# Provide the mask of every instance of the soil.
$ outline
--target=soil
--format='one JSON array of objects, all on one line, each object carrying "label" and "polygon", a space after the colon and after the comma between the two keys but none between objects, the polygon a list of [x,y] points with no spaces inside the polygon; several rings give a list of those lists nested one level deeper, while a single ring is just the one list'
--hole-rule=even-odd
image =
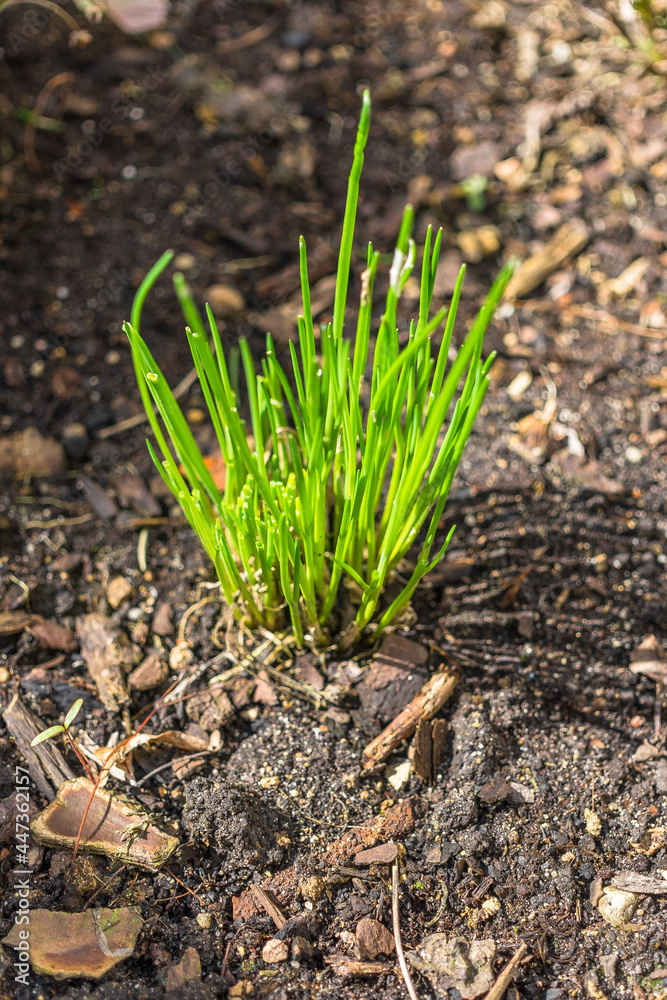
[{"label": "soil", "polygon": [[[587,246],[497,313],[486,343],[498,352],[491,389],[465,455],[442,527],[458,524],[448,559],[419,591],[402,633],[427,649],[429,672],[447,663],[462,672],[456,695],[442,710],[450,731],[431,787],[414,774],[397,791],[383,767],[363,773],[359,754],[385,722],[364,710],[363,686],[374,657],[368,646],[284,663],[286,677],[319,677],[336,706],[285,685],[275,673],[240,675],[212,699],[206,683],[228,663],[199,674],[184,702],[159,708],[146,729],[220,735],[219,749],[205,758],[164,768],[134,792],[159,826],[178,831],[183,848],[158,874],[49,848],[39,852],[31,882],[31,907],[74,912],[90,907],[137,906],[145,923],[135,952],[98,983],[32,975],[30,988],[15,985],[9,952],[3,950],[4,996],[114,999],[164,997],[168,972],[193,946],[203,974],[171,988],[170,996],[269,996],[274,1000],[407,995],[391,954],[381,975],[347,976],[327,959],[352,954],[353,932],[364,916],[392,925],[390,865],[352,866],[370,822],[375,842],[399,840],[405,849],[400,897],[402,942],[409,951],[434,931],[496,942],[495,973],[525,941],[529,950],[508,997],[661,997],[667,978],[667,916],[662,895],[641,893],[637,910],[621,927],[605,923],[596,905],[603,887],[622,871],[660,878],[667,867],[665,729],[654,730],[655,681],[629,669],[631,652],[650,634],[666,640],[667,351],[664,340],[667,248],[667,98],[662,73],[665,32],[617,20],[612,4],[466,2],[276,3],[175,3],[165,30],[131,40],[107,22],[94,26],[88,47],[71,48],[65,24],[45,9],[15,5],[1,15],[0,101],[5,119],[0,149],[1,453],[27,427],[66,444],[68,463],[48,476],[5,479],[0,495],[0,612],[27,612],[71,629],[82,614],[108,613],[143,654],[188,650],[192,667],[208,663],[226,644],[211,568],[153,473],[140,426],[109,435],[108,429],[141,411],[122,325],[141,277],[168,246],[200,302],[216,285],[229,349],[244,335],[259,358],[267,328],[284,347],[292,326],[281,308],[298,291],[298,235],[306,235],[314,281],[333,273],[361,87],[371,86],[374,110],[362,185],[357,241],[390,252],[407,194],[417,207],[417,237],[433,222],[444,227],[444,260],[437,291],[445,301],[461,261],[469,262],[459,330],[471,319],[503,259],[531,257],[567,222],[586,227]],[[129,715],[106,709],[78,649],[52,648],[29,629],[0,636],[3,705],[16,690],[46,726],[55,724],[78,696],[85,700],[77,725],[102,747],[144,717],[166,686],[133,692]],[[164,279],[146,304],[143,329],[173,384],[190,369],[188,350],[172,291]],[[11,834],[0,851],[3,937],[9,930],[19,901]],[[22,756],[1,723],[0,799],[11,795]],[[292,923],[283,934],[248,889],[263,885]],[[203,398],[193,386],[184,401],[205,450],[211,443],[200,420]],[[263,947],[280,933],[293,950],[280,962],[263,961]],[[414,971],[419,997],[459,996]],[[116,607],[107,598],[117,576],[132,585]],[[41,810],[48,800],[33,786],[32,803]],[[136,757],[136,778],[155,767]],[[405,743],[389,763],[407,760]],[[353,265],[357,283],[365,249]]]}]

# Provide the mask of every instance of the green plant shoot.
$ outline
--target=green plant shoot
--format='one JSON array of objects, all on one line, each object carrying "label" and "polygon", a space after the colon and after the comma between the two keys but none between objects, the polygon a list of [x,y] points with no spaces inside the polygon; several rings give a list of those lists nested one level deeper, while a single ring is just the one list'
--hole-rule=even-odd
[{"label": "green plant shoot", "polygon": [[[365,92],[347,193],[331,322],[316,329],[311,309],[305,240],[299,242],[303,311],[297,322],[296,341],[289,344],[291,369],[280,366],[270,333],[266,337],[266,352],[257,371],[246,339],[239,340],[249,426],[243,420],[215,319],[207,305],[207,331],[182,275],[174,275],[175,290],[188,325],[186,331],[201,387],[227,471],[222,488],[213,478],[181,410],[139,330],[141,313],[147,294],[174,255],[166,251],[147,276],[136,294],[130,322],[123,325],[131,346],[137,380],[156,443],[147,442],[155,465],[214,564],[226,601],[253,625],[276,629],[290,621],[297,643],[326,641],[341,623],[340,608],[354,604],[354,631],[385,629],[409,603],[420,581],[443,557],[454,529],[433,548],[455,473],[486,391],[493,356],[482,359],[484,333],[511,274],[511,265],[504,268],[456,353],[451,345],[464,272],[462,268],[448,309],[431,310],[442,235],[427,229],[422,257],[418,316],[410,324],[402,347],[396,319],[402,292],[415,266],[414,210],[406,206],[392,261],[382,317],[371,349],[373,299],[380,254],[368,245],[354,336],[345,337],[345,316],[360,179],[370,121],[370,96]],[[420,546],[407,582],[388,601],[383,595],[397,568],[420,539]]]}]

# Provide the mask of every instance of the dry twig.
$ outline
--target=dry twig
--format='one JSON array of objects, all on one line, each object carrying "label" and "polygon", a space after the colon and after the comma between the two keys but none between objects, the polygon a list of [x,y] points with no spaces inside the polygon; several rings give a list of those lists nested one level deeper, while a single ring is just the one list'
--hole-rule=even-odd
[{"label": "dry twig", "polygon": [[392,867],[392,911],[393,931],[398,961],[401,972],[409,995],[412,1000],[418,1000],[417,995],[410,974],[403,949],[400,933],[400,921],[398,891],[399,881],[399,861],[397,857]]},{"label": "dry twig", "polygon": [[522,942],[518,950],[501,971],[497,978],[495,983],[487,994],[484,1000],[501,1000],[506,990],[510,984],[514,976],[517,967],[525,956],[528,949],[526,943]]},{"label": "dry twig", "polygon": [[363,768],[368,769],[384,761],[401,742],[413,734],[419,721],[423,719],[429,720],[435,716],[452,694],[459,677],[458,672],[447,668],[439,671],[431,677],[407,706],[363,751]]}]

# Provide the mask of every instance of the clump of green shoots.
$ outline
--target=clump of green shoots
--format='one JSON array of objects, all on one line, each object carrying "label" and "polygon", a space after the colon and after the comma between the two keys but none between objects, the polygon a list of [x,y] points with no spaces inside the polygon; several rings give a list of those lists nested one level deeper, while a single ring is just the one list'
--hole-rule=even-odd
[{"label": "clump of green shoots", "polygon": [[70,745],[89,778],[92,780],[92,774],[70,730],[70,726],[77,716],[83,705],[83,699],[81,698],[75,701],[67,712],[63,724],[58,724],[50,727],[38,734],[31,742],[31,747],[37,746],[36,745],[62,733],[68,740]]},{"label": "clump of green shoots", "polygon": [[[219,490],[159,366],[138,331],[145,296],[173,256],[169,250],[148,274],[137,294],[130,323],[125,324],[140,390],[159,451],[147,443],[153,460],[215,566],[226,601],[253,624],[275,629],[289,620],[298,644],[325,641],[345,579],[357,593],[356,630],[386,628],[408,604],[419,582],[443,557],[454,528],[432,556],[436,533],[459,461],[485,394],[492,357],[482,358],[483,335],[512,272],[508,266],[501,273],[452,361],[450,352],[464,269],[460,272],[449,308],[430,315],[442,235],[428,227],[423,254],[418,318],[410,323],[406,347],[400,349],[397,316],[398,301],[415,264],[414,210],[406,206],[390,270],[385,304],[369,366],[373,292],[380,255],[369,244],[353,343],[343,333],[359,185],[370,121],[370,97],[366,91],[354,149],[338,263],[332,321],[316,331],[311,310],[305,240],[299,239],[303,315],[298,318],[298,346],[290,341],[291,373],[281,368],[270,333],[258,375],[246,339],[240,339],[240,355],[245,375],[250,428],[242,420],[215,320],[207,305],[208,334],[181,274],[173,281],[188,326],[186,332],[202,389],[226,467],[225,487]],[[408,581],[390,603],[378,611],[384,588],[426,524],[426,535]],[[433,337],[445,325],[438,349],[433,350]]]}]

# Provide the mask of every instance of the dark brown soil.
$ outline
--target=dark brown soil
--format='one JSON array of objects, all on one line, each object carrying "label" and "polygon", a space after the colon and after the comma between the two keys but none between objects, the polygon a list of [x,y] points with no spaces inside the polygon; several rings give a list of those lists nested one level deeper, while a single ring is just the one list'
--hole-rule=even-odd
[{"label": "dark brown soil", "polygon": [[[140,280],[164,249],[172,246],[200,302],[214,284],[236,290],[223,333],[231,349],[244,334],[259,357],[267,328],[284,344],[291,328],[279,308],[294,295],[298,235],[306,235],[314,280],[333,274],[361,87],[371,86],[374,106],[358,222],[356,281],[368,240],[389,252],[408,193],[416,205],[419,238],[429,222],[444,226],[443,301],[462,259],[470,262],[460,315],[463,330],[504,259],[534,254],[564,222],[581,222],[590,234],[587,246],[514,306],[503,304],[487,340],[500,358],[442,527],[458,524],[447,562],[419,592],[405,634],[427,646],[430,670],[445,662],[462,670],[456,698],[443,709],[451,730],[433,788],[414,776],[397,792],[383,771],[361,775],[360,752],[382,725],[363,713],[342,653],[331,650],[316,667],[340,695],[336,712],[318,708],[269,677],[255,693],[229,689],[231,713],[205,693],[213,669],[192,686],[202,698],[159,710],[148,729],[221,730],[221,749],[189,775],[168,767],[137,792],[161,825],[177,824],[185,848],[158,876],[125,868],[112,881],[113,862],[45,850],[31,880],[31,907],[76,912],[88,906],[139,906],[145,925],[135,953],[98,984],[33,976],[31,988],[15,987],[9,954],[4,952],[5,996],[113,1000],[165,996],[165,970],[191,946],[199,952],[203,976],[170,996],[223,997],[232,979],[273,1000],[407,995],[391,958],[385,976],[343,979],[324,960],[345,951],[361,916],[391,924],[390,868],[323,864],[327,845],[402,801],[412,812],[401,895],[401,929],[406,950],[434,931],[496,940],[496,972],[525,940],[530,955],[508,997],[659,997],[667,978],[665,897],[646,894],[626,927],[607,925],[592,904],[621,870],[662,877],[667,852],[636,849],[648,830],[667,827],[665,729],[654,735],[654,682],[628,670],[632,650],[650,633],[666,640],[667,349],[664,342],[667,247],[667,103],[663,77],[626,41],[602,8],[568,2],[177,3],[165,33],[132,40],[103,22],[86,49],[70,49],[64,24],[42,8],[15,5],[0,15],[0,103],[5,119],[0,144],[0,388],[0,447],[28,426],[68,443],[68,472],[3,484],[0,494],[0,613],[26,610],[67,626],[88,611],[112,612],[105,598],[110,580],[122,575],[135,591],[112,615],[143,650],[173,648],[183,613],[208,595],[182,628],[197,665],[219,653],[214,630],[221,610],[210,567],[169,499],[157,490],[141,427],[106,437],[106,429],[141,410],[122,327]],[[79,651],[58,655],[27,632],[0,636],[3,703],[16,691],[51,726],[83,695],[86,731],[99,746],[124,729],[122,718],[105,710]],[[269,965],[260,952],[276,930],[268,914],[233,903],[251,883],[269,884],[288,918],[310,903],[318,921],[312,955]],[[173,292],[164,279],[145,309],[144,330],[172,383],[191,367]],[[12,837],[0,849],[3,937],[17,909]],[[20,754],[0,723],[0,799],[11,795]],[[151,632],[154,609],[168,603],[177,633],[161,637]],[[162,688],[132,696],[131,719],[142,720]],[[486,226],[490,252],[469,250],[469,233]],[[146,572],[138,567],[140,529],[148,528]],[[419,997],[436,996],[426,977],[415,974]],[[487,178],[476,198],[464,181],[477,173]],[[190,412],[203,406],[196,386],[184,400]],[[357,665],[371,661],[371,650],[356,649]],[[493,916],[481,907],[490,897],[501,904]],[[35,107],[48,121],[30,125]]]}]

